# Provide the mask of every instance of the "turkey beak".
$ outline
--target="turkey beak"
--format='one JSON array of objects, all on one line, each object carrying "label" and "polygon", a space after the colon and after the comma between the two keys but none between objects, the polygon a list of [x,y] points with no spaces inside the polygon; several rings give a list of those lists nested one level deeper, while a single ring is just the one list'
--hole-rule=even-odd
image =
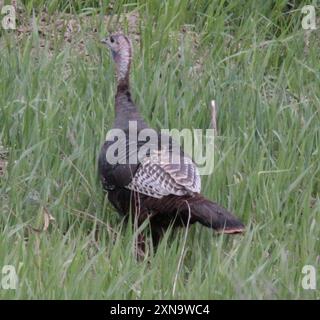
[{"label": "turkey beak", "polygon": [[100,40],[100,42],[107,46],[109,49],[110,47],[110,42],[109,37],[107,37],[105,38]]}]

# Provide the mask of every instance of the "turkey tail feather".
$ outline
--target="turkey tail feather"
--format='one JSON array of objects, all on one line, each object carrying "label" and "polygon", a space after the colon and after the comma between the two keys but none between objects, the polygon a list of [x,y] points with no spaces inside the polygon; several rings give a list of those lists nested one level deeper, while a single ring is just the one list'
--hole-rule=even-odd
[{"label": "turkey tail feather", "polygon": [[145,207],[149,208],[150,211],[156,213],[154,216],[155,221],[160,221],[164,224],[168,225],[167,220],[171,221],[172,217],[180,217],[184,225],[189,222],[191,223],[198,222],[205,226],[213,229],[219,233],[226,233],[230,234],[235,233],[240,233],[244,232],[245,228],[244,224],[239,219],[226,209],[216,203],[209,200],[199,194],[194,194],[190,196],[180,196],[172,195],[164,197],[161,199],[155,199],[151,197],[146,197],[142,200]]},{"label": "turkey tail feather", "polygon": [[220,206],[216,203],[202,197],[198,197],[193,201],[187,201],[191,211],[191,216],[197,221],[202,224],[215,230],[220,233],[225,233],[229,234],[236,233],[242,233],[245,228],[244,224],[236,217],[230,212],[226,209]]}]

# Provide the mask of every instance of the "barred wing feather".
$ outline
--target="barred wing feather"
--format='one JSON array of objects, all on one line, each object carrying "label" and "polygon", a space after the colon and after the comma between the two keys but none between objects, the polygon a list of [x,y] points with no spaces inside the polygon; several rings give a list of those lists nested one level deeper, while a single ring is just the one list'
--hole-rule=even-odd
[{"label": "barred wing feather", "polygon": [[[161,198],[170,194],[180,196],[195,193],[199,193],[201,189],[201,182],[198,170],[196,166],[188,156],[180,154],[175,157],[166,149],[162,149],[161,151],[155,150],[148,156],[143,159],[134,176],[127,188],[134,191],[156,198]],[[177,158],[181,159],[179,163],[173,162],[172,159],[177,159]],[[169,159],[170,156],[171,161],[167,161],[163,159]]]}]

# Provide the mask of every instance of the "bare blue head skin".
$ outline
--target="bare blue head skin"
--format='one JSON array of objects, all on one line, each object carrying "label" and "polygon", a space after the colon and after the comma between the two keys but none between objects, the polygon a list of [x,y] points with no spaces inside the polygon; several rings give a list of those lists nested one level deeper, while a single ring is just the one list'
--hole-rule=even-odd
[{"label": "bare blue head skin", "polygon": [[131,44],[129,40],[125,35],[121,34],[113,34],[100,41],[107,46],[111,51],[113,59],[116,65],[116,71],[118,83],[125,81],[128,81],[129,77],[131,59],[132,57],[132,53]]}]

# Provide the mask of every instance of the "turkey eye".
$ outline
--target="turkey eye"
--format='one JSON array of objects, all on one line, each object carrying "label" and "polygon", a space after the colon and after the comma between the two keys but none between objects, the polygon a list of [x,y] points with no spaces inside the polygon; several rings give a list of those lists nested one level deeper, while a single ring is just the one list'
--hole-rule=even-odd
[{"label": "turkey eye", "polygon": [[110,40],[110,42],[113,43],[116,41],[114,39],[111,35]]}]

